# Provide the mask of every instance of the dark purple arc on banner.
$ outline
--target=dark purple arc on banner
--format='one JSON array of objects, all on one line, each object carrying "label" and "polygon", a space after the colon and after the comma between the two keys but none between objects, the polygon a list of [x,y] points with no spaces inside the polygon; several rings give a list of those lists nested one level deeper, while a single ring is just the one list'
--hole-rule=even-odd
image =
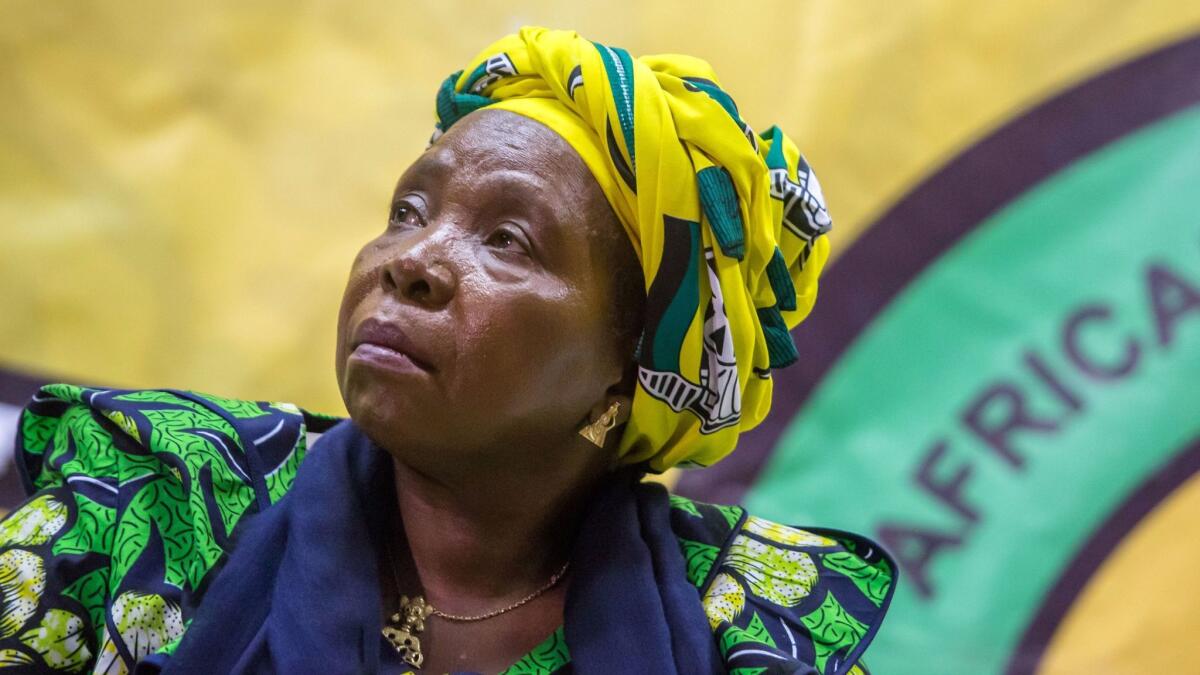
[{"label": "dark purple arc on banner", "polygon": [[1017,644],[1004,671],[1005,675],[1034,675],[1058,627],[1094,575],[1122,542],[1150,512],[1172,495],[1176,489],[1200,472],[1200,437],[1182,451],[1175,454],[1147,479],[1113,512],[1096,528],[1045,595],[1042,603]]},{"label": "dark purple arc on banner", "polygon": [[764,422],[741,438],[737,450],[711,468],[684,472],[676,489],[683,495],[705,501],[730,504],[741,502],[768,461],[780,436],[827,372],[875,317],[918,275],[996,211],[1037,184],[1091,152],[1143,126],[1200,102],[1200,36],[1192,37],[1120,65],[1078,85],[1024,113],[967,150],[912,191],[868,229],[824,275],[814,316],[792,331],[801,359],[790,368],[774,371],[773,411]]},{"label": "dark purple arc on banner", "polygon": [[0,367],[0,403],[16,406],[24,406],[32,395],[43,385],[50,381],[48,379]]}]

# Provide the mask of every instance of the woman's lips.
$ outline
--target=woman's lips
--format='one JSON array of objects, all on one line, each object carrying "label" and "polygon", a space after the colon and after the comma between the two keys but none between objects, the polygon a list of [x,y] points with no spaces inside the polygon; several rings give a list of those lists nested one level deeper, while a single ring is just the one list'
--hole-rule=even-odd
[{"label": "woman's lips", "polygon": [[353,347],[351,358],[366,361],[398,371],[431,372],[435,370],[429,359],[396,323],[375,318],[371,318],[362,322],[354,332],[352,343]]},{"label": "woman's lips", "polygon": [[363,342],[356,346],[350,357],[353,360],[364,362],[395,372],[425,373],[429,370],[424,367],[407,354],[389,347],[369,342]]}]

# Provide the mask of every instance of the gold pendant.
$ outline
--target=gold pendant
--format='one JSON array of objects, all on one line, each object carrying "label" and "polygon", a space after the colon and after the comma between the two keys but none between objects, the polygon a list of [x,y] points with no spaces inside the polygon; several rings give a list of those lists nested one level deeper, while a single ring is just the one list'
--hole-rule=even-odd
[{"label": "gold pendant", "polygon": [[425,629],[424,621],[434,609],[426,603],[422,596],[417,596],[410,601],[407,596],[401,596],[399,611],[390,617],[389,624],[382,629],[382,633],[405,663],[414,668],[420,668],[424,659],[419,639],[416,635]]}]

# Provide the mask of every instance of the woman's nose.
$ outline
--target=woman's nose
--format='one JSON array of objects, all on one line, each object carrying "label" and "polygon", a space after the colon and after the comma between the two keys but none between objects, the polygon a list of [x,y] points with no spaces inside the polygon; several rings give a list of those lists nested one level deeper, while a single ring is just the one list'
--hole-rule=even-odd
[{"label": "woman's nose", "polygon": [[447,305],[455,293],[457,280],[455,275],[448,265],[433,255],[429,248],[418,246],[393,257],[380,267],[380,283],[386,292],[393,293],[405,300],[429,308],[434,309]]}]

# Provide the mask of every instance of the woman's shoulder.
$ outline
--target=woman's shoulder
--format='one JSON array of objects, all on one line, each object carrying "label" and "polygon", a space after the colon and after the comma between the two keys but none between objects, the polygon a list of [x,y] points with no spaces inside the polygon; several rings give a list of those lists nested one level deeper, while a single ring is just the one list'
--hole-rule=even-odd
[{"label": "woman's shoulder", "polygon": [[786,526],[748,513],[740,506],[715,505],[671,495],[671,525],[685,559],[689,580],[696,586],[725,662],[750,671],[786,657],[813,664],[819,674],[866,672],[860,658],[876,632],[892,599],[898,568],[884,549],[863,536],[827,528]]},{"label": "woman's shoulder", "polygon": [[20,414],[15,459],[27,491],[34,492],[56,482],[73,483],[92,492],[113,492],[129,479],[163,475],[188,484],[197,481],[216,488],[249,489],[260,506],[277,501],[287,490],[307,447],[309,434],[329,427],[337,418],[311,413],[289,403],[242,400],[178,389],[104,389],[65,384],[53,384],[42,387]]},{"label": "woman's shoulder", "polygon": [[92,662],[122,670],[154,653],[169,653],[184,630],[209,578],[232,545],[233,532],[246,517],[281,499],[290,489],[307,448],[309,432],[326,429],[337,419],[313,414],[287,403],[246,401],[174,389],[108,389],[53,383],[42,388],[22,411],[18,426],[14,459],[30,498],[0,523],[0,589],[12,584],[21,592],[5,592],[0,612],[0,657],[45,668],[72,670]]}]

